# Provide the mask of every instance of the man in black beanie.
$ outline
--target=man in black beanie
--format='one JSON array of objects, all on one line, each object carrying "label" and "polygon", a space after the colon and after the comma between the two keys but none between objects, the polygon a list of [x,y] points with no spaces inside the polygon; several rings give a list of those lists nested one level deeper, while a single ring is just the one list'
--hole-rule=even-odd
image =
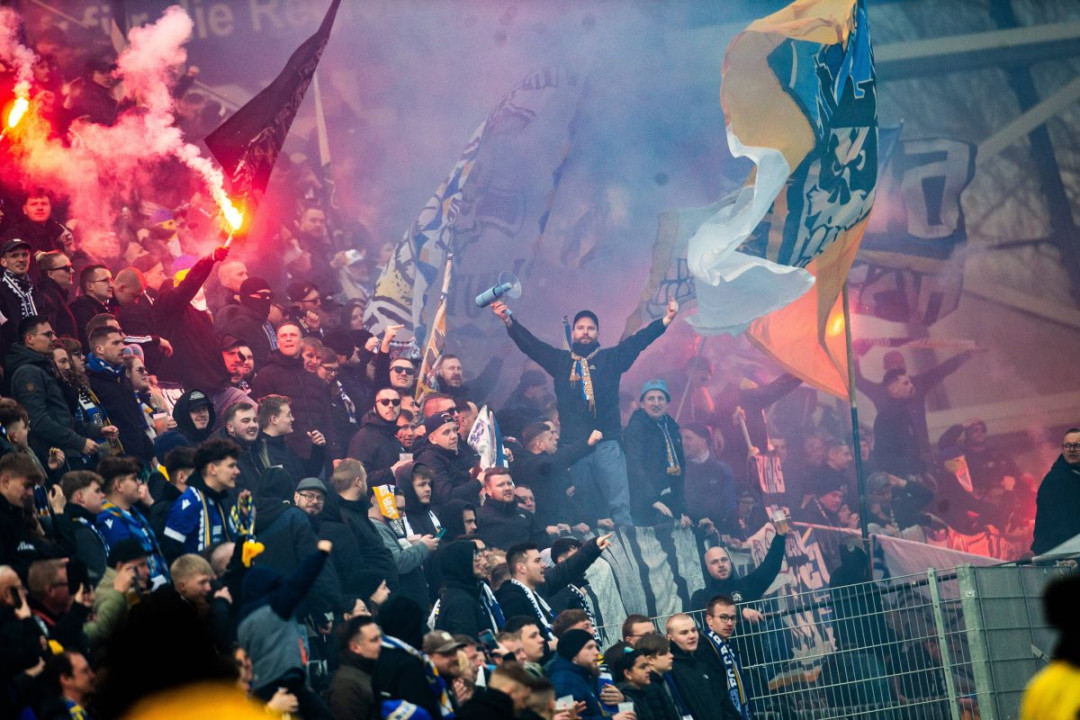
[{"label": "man in black beanie", "polygon": [[[613,706],[626,700],[613,684],[605,684],[601,692],[598,680],[601,671],[599,663],[599,650],[593,635],[583,630],[573,629],[563,634],[558,643],[557,656],[548,667],[548,675],[559,697],[572,695],[575,702],[585,702],[585,711],[578,715],[583,720],[600,720],[605,717],[601,704]],[[625,720],[630,716],[619,712],[612,720]]]},{"label": "man in black beanie", "polygon": [[271,306],[272,293],[269,283],[262,278],[250,277],[242,282],[238,295],[240,304],[230,304],[223,307],[215,317],[215,331],[219,336],[230,335],[252,350],[257,368],[262,368],[276,348],[276,334],[268,319]]},{"label": "man in black beanie", "polygon": [[630,510],[630,497],[625,456],[619,442],[622,430],[618,399],[621,378],[645,348],[659,337],[675,318],[680,306],[674,299],[669,299],[665,315],[613,347],[601,349],[598,341],[599,323],[596,314],[588,310],[578,312],[571,327],[571,350],[561,350],[538,339],[522,326],[509,312],[504,302],[492,303],[493,310],[506,326],[510,337],[521,351],[537,363],[553,378],[561,425],[560,446],[569,445],[586,440],[595,429],[605,436],[593,453],[577,461],[570,469],[576,492],[587,497],[575,497],[576,502],[601,509],[600,525],[633,525]]}]

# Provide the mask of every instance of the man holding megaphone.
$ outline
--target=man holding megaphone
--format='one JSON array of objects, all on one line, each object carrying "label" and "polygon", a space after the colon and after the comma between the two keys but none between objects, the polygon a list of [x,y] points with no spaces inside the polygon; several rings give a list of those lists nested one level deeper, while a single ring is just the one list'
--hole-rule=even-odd
[{"label": "man holding megaphone", "polygon": [[521,351],[553,377],[561,428],[559,447],[585,441],[594,430],[599,430],[604,438],[591,454],[577,461],[570,469],[575,490],[574,501],[581,507],[604,515],[596,521],[603,526],[632,525],[626,462],[619,440],[622,429],[618,402],[621,377],[632,365],[641,352],[664,332],[678,313],[679,305],[670,295],[665,315],[611,348],[601,348],[598,341],[599,323],[595,313],[585,309],[575,315],[571,331],[571,350],[561,350],[538,339],[520,324],[500,299],[490,306],[506,326],[510,337]]}]

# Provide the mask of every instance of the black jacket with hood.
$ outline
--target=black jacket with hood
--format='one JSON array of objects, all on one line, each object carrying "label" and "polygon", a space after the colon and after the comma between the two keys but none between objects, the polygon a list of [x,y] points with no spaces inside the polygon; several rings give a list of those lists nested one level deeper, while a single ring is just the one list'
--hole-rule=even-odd
[{"label": "black jacket with hood", "polygon": [[394,481],[391,466],[398,462],[400,454],[404,451],[396,436],[397,428],[396,422],[388,421],[379,416],[376,408],[372,408],[361,417],[361,427],[353,436],[348,445],[348,457],[359,460],[363,463],[368,475],[369,487]]},{"label": "black jacket with hood", "polygon": [[476,639],[482,631],[489,629],[495,634],[500,629],[493,626],[481,600],[481,581],[475,577],[473,570],[473,558],[477,545],[470,541],[455,541],[446,546],[440,556],[443,584],[440,596],[440,607],[436,628],[454,634],[464,634]]},{"label": "black jacket with hood", "polygon": [[287,436],[287,444],[301,457],[310,455],[313,445],[307,435],[309,431],[319,430],[330,440],[333,429],[330,413],[329,386],[316,375],[305,370],[299,353],[294,357],[285,356],[279,351],[275,351],[268,362],[261,369],[257,367],[257,373],[252,385],[252,397],[261,397],[271,394],[280,394],[290,398],[290,407],[294,417],[293,433]]},{"label": "black jacket with hood", "polygon": [[226,305],[216,314],[214,324],[217,335],[221,337],[230,335],[249,347],[252,351],[257,372],[271,359],[273,349],[266,328],[267,316],[250,307],[236,303]]},{"label": "black jacket with hood", "polygon": [[[159,436],[154,442],[155,452],[159,460],[163,461],[166,453],[174,448],[184,446],[195,447],[212,435],[216,420],[216,412],[212,403],[203,391],[196,389],[192,389],[185,392],[176,402],[173,408],[172,416],[177,425],[174,429],[168,431]],[[200,430],[195,427],[191,417],[191,405],[194,400],[204,402],[208,405],[209,413],[209,421],[206,427]]]},{"label": "black jacket with hood", "polygon": [[736,575],[734,571],[725,580],[717,580],[706,573],[706,586],[693,593],[690,606],[691,610],[705,609],[711,597],[721,594],[729,596],[739,603],[760,600],[779,572],[785,556],[786,536],[776,535],[773,539],[766,555],[755,569],[745,575]]},{"label": "black jacket with hood", "polygon": [[[423,660],[406,651],[384,645],[377,660],[373,679],[373,688],[378,702],[393,699],[405,700],[426,710],[432,718],[441,718],[439,698],[435,696],[427,680]],[[397,595],[392,597],[381,607],[379,618],[383,635],[393,637],[420,651],[423,643],[424,615],[418,604],[407,596]]]},{"label": "black jacket with hood", "polygon": [[462,463],[462,455],[465,443],[459,441],[459,451],[455,452],[430,443],[424,443],[422,448],[415,456],[415,463],[429,467],[435,474],[433,485],[432,504],[437,512],[443,505],[455,499],[478,504],[481,484],[471,476],[468,470]]},{"label": "black jacket with hood", "polygon": [[28,442],[39,458],[47,458],[49,447],[59,447],[69,458],[74,459],[81,457],[86,438],[75,431],[75,420],[63,390],[63,386],[50,356],[43,355],[19,343],[10,348],[5,359],[6,377],[10,384],[12,396],[26,409],[30,419],[31,430],[28,437]]}]

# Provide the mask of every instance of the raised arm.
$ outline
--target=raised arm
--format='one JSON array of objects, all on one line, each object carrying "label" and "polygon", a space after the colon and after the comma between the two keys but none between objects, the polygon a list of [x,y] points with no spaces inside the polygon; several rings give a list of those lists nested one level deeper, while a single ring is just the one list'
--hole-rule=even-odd
[{"label": "raised arm", "polygon": [[492,304],[493,311],[503,321],[507,328],[508,334],[518,348],[527,356],[538,364],[552,377],[557,377],[562,370],[562,365],[565,358],[565,351],[560,350],[538,339],[513,318],[504,303],[498,301]]}]

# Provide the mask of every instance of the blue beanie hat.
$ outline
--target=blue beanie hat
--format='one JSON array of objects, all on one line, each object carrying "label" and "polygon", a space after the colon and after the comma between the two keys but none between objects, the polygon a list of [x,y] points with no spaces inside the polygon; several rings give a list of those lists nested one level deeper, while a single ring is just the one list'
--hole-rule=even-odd
[{"label": "blue beanie hat", "polygon": [[663,392],[669,403],[671,400],[671,396],[666,383],[663,379],[651,379],[644,383],[639,397],[639,401],[643,400],[646,393],[653,390],[658,390]]}]

